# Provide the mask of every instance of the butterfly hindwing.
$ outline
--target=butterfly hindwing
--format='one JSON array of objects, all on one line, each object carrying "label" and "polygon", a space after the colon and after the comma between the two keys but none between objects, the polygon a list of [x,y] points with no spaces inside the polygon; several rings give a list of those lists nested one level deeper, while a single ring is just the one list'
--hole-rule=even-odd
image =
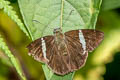
[{"label": "butterfly hindwing", "polygon": [[51,51],[51,54],[52,52],[51,58],[48,64],[48,65],[53,72],[60,75],[63,75],[69,72],[69,67],[66,65],[69,63],[66,63],[66,59],[63,59],[63,57],[60,52],[59,50],[58,52],[58,48],[56,44],[53,44],[53,45],[50,51]]}]

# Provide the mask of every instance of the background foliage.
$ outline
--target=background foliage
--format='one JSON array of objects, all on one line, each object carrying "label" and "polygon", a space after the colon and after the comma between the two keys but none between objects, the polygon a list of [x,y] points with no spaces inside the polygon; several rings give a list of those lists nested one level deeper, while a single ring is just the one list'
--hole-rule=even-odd
[{"label": "background foliage", "polygon": [[[101,45],[97,48],[94,52],[90,53],[86,64],[83,68],[79,70],[75,73],[74,80],[108,80],[112,79],[116,80],[120,80],[120,73],[119,75],[120,68],[119,70],[120,64],[120,40],[120,36],[119,38],[120,32],[120,14],[119,10],[120,4],[120,0],[103,0],[102,5],[99,16],[98,16],[96,29],[103,31],[105,34],[105,38]],[[36,61],[32,58],[27,55],[27,52],[26,45],[30,43],[30,41],[28,37],[26,35],[30,36],[31,39],[31,33],[27,34],[27,30],[24,26],[21,21],[22,19],[18,5],[17,1],[15,0],[8,0],[12,3],[6,3],[5,1],[4,5],[1,5],[1,2],[5,0],[0,0],[0,35],[1,33],[2,37],[0,37],[0,44],[3,42],[6,42],[10,50],[13,54],[19,61],[21,65],[23,71],[19,72],[22,73],[24,73],[27,79],[30,80],[45,80],[45,76],[44,76],[42,68],[40,63]],[[15,69],[11,63],[8,57],[4,54],[5,52],[1,48],[0,53],[0,80],[16,80],[20,79],[20,77],[17,73]],[[7,11],[2,8],[5,4],[7,7],[6,6]],[[39,35],[34,34],[33,36],[35,36],[34,39],[42,35],[37,36]],[[66,23],[64,26],[68,25],[70,23]],[[11,16],[14,15],[13,18],[7,16]],[[10,6],[8,6],[6,5],[10,4]],[[18,15],[18,17],[14,16],[17,15]],[[20,23],[15,23],[15,22],[19,22]],[[59,24],[60,23],[56,23],[54,24]],[[42,23],[46,23],[45,21]],[[35,20],[37,17],[36,15]],[[79,23],[83,24],[82,22]],[[64,22],[66,20],[65,18]],[[38,24],[35,25],[38,26]],[[53,24],[49,24],[52,25],[54,25]],[[64,29],[65,31],[67,30],[65,29]],[[20,18],[21,20],[18,19]],[[58,22],[60,21],[55,21]],[[85,25],[80,25],[83,26]],[[20,1],[22,0],[18,0]],[[4,37],[4,41],[3,39]]]}]

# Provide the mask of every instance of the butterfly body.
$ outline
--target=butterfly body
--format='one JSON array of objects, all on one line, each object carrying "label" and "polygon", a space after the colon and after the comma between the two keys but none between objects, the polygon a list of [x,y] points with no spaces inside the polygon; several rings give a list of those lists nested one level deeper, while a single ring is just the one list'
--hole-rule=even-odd
[{"label": "butterfly body", "polygon": [[47,64],[50,69],[55,73],[59,75],[64,75],[68,73],[72,72],[81,68],[85,64],[88,54],[88,52],[93,51],[99,44],[103,39],[104,35],[103,32],[98,31],[94,30],[87,29],[77,30],[73,30],[63,33],[62,34],[62,30],[59,28],[53,30],[54,34],[53,36],[46,36],[38,39],[34,41],[30,44],[28,46],[29,51],[30,55],[32,55],[36,60]]},{"label": "butterfly body", "polygon": [[61,55],[68,55],[67,52],[68,54],[66,42],[65,39],[66,41],[65,36],[64,34],[63,34],[61,29],[59,28],[55,29],[54,28],[54,32],[55,44],[57,45],[58,49],[58,51],[62,53]]}]

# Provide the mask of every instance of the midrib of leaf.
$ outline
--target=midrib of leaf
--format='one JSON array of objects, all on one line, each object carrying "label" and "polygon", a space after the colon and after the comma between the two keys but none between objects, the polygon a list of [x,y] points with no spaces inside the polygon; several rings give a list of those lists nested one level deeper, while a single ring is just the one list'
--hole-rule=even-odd
[{"label": "midrib of leaf", "polygon": [[62,30],[63,20],[62,22],[63,18],[63,12],[64,4],[64,0],[62,0],[61,5],[61,10],[60,23],[60,27]]},{"label": "midrib of leaf", "polygon": [[0,34],[0,51],[1,49],[10,60],[13,65],[15,68],[17,72],[20,76],[22,80],[26,80],[26,79],[23,72],[22,71],[20,64],[18,61],[13,55],[9,49],[1,36]]}]

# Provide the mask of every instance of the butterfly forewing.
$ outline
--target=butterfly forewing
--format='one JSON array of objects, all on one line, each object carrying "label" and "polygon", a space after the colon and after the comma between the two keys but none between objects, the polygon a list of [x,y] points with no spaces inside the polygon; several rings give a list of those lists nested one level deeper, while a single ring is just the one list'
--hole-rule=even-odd
[{"label": "butterfly forewing", "polygon": [[[52,36],[46,36],[41,38],[40,38],[34,41],[27,46],[27,47],[29,51],[29,55],[32,55],[34,58],[35,59],[38,61],[45,63],[49,62],[48,61],[47,57],[51,54],[49,53],[46,54],[46,42],[48,46],[48,47],[51,46],[51,41],[52,42],[54,42],[54,37]],[[46,59],[45,57],[46,55]],[[43,46],[44,46],[44,47],[43,48]],[[50,45],[49,45],[49,44],[50,44]]]},{"label": "butterfly forewing", "polygon": [[[74,30],[66,32],[65,35],[70,37],[74,39],[78,42],[83,43],[81,44],[86,44],[81,46],[83,47],[83,46],[87,48],[84,50],[89,51],[93,51],[101,42],[104,38],[104,33],[103,32],[91,29],[82,29],[80,30]],[[83,35],[83,36],[84,39],[82,39],[86,41],[80,41],[80,37],[81,38],[79,35]],[[81,34],[81,33],[82,33],[83,34]]]},{"label": "butterfly forewing", "polygon": [[86,43],[87,50],[91,52],[92,51],[99,45],[104,38],[104,33],[100,31],[95,30],[91,30],[87,29],[86,30],[82,30],[82,32],[84,36]]}]

